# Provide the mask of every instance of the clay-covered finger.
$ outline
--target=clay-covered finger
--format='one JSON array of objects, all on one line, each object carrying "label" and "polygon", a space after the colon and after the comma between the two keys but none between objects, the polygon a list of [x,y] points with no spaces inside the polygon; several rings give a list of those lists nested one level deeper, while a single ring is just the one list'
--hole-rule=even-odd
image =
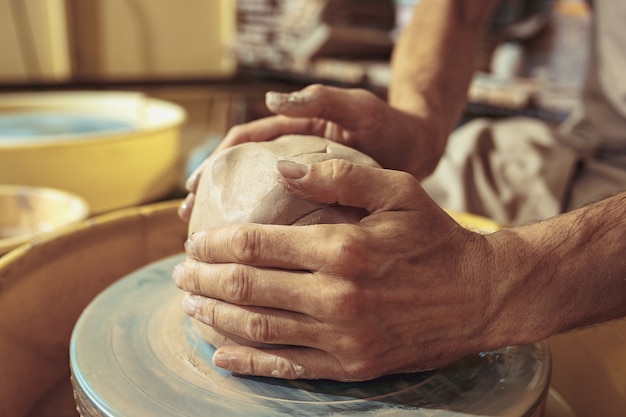
[{"label": "clay-covered finger", "polygon": [[293,380],[298,379],[327,379],[346,382],[368,380],[380,375],[380,371],[368,363],[354,360],[349,363],[341,363],[330,354],[324,351],[307,347],[289,347],[277,349],[261,349],[245,346],[224,346],[215,351],[212,362],[217,366],[242,375],[254,375]]},{"label": "clay-covered finger", "polygon": [[281,116],[268,117],[232,127],[214,152],[215,153],[236,145],[249,142],[262,142],[271,140],[284,135],[293,134],[314,135],[323,136],[324,131],[324,127],[317,124],[314,120],[303,118],[296,118]]},{"label": "clay-covered finger", "polygon": [[268,92],[266,96],[266,104],[270,110],[278,114],[289,116],[295,118],[317,118],[333,122],[345,129],[358,129],[369,122],[370,117],[383,102],[372,93],[362,89],[349,89],[315,84],[298,91],[290,93]]},{"label": "clay-covered finger", "polygon": [[283,310],[244,306],[239,306],[222,301],[196,295],[187,295],[183,300],[183,308],[185,313],[221,333],[235,336],[245,344],[253,343],[268,345],[295,345],[315,347],[319,345],[321,328],[325,325],[304,315]]}]

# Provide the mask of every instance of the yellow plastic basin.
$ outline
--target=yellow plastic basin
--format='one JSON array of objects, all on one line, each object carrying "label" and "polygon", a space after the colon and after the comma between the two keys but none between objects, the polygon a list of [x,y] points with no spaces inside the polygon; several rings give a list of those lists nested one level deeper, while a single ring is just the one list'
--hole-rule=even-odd
[{"label": "yellow plastic basin", "polygon": [[180,128],[185,119],[185,111],[178,105],[131,92],[100,92],[82,91],[75,92],[13,93],[0,95],[0,118],[16,118],[30,115],[49,116],[59,119],[70,116],[88,118],[100,117],[106,120],[129,124],[130,129],[114,131],[85,129],[74,132],[44,132],[38,136],[0,135],[0,183],[43,186],[67,190],[83,197],[88,201],[92,214],[157,200],[171,193],[181,181],[181,174],[179,156]]}]

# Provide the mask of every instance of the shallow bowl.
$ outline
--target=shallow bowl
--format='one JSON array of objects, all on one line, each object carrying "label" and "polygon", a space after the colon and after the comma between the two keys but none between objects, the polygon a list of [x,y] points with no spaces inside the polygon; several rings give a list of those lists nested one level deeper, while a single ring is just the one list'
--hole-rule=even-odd
[{"label": "shallow bowl", "polygon": [[88,216],[89,210],[88,204],[85,199],[69,192],[51,188],[10,185],[0,185],[0,255],[36,237],[84,219]]}]

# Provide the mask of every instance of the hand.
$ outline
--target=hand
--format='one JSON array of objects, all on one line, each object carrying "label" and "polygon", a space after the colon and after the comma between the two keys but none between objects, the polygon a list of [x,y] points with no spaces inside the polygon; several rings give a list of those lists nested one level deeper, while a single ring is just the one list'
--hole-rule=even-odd
[{"label": "hand", "polygon": [[223,346],[216,351],[214,361],[216,365],[238,373],[296,379],[366,380],[386,374],[433,369],[471,353],[500,346],[495,319],[501,307],[496,296],[495,280],[490,279],[488,264],[490,251],[485,237],[464,229],[429,199],[414,177],[406,173],[354,165],[344,160],[332,160],[308,166],[285,162],[277,164],[286,188],[296,196],[310,200],[364,208],[370,213],[358,224],[287,226],[249,224],[228,226],[194,234],[185,246],[189,260],[175,269],[174,280],[181,289],[191,292],[184,301],[186,313],[219,331],[230,333],[251,341],[290,346],[274,349],[262,349],[240,346]]},{"label": "hand", "polygon": [[[361,89],[344,89],[319,85],[312,85],[300,91],[288,94],[269,92],[266,96],[266,106],[277,115],[254,121],[231,128],[215,152],[239,144],[252,141],[267,141],[286,134],[303,134],[320,136],[352,147],[369,155],[385,168],[401,170],[411,173],[420,180],[433,172],[445,148],[445,141],[438,132],[438,124],[424,116],[407,113],[392,107],[372,93]],[[202,164],[189,178],[186,185],[190,194],[181,207],[179,214],[183,219],[188,220],[191,211],[200,174],[204,166]]]}]

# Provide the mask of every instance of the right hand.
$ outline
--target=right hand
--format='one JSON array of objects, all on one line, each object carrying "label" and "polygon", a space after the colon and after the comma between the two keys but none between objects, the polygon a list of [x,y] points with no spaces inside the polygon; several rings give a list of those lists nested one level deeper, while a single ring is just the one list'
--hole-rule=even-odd
[{"label": "right hand", "polygon": [[[360,166],[344,160],[335,159],[307,165],[279,161],[277,167],[283,187],[296,198],[328,204],[361,208],[368,213],[359,223],[319,224],[296,226],[249,224],[234,224],[195,232],[186,243],[187,260],[175,269],[173,276],[177,286],[190,294],[184,303],[187,314],[221,333],[247,342],[239,346],[227,342],[217,350],[214,359],[216,365],[240,374],[268,376],[281,378],[330,379],[344,381],[366,380],[389,374],[435,369],[469,354],[502,346],[520,336],[521,323],[528,322],[525,314],[503,315],[503,308],[512,304],[502,297],[509,283],[493,261],[491,244],[487,237],[462,228],[429,198],[415,178],[404,172]],[[500,316],[514,332],[503,335]],[[259,343],[283,346],[274,349],[250,346]],[[525,289],[519,294],[534,295]]]}]

